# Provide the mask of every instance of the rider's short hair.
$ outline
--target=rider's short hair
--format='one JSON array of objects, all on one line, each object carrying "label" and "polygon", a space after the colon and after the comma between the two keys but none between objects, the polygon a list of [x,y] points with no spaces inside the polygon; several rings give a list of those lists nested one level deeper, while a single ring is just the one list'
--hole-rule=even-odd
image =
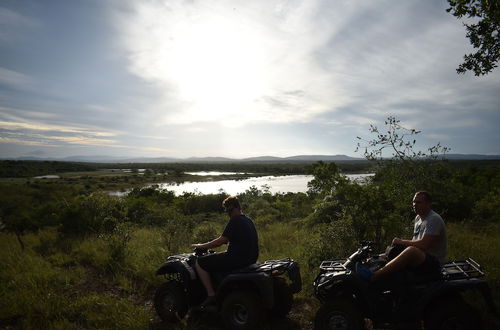
[{"label": "rider's short hair", "polygon": [[424,196],[425,200],[430,203],[432,203],[432,198],[430,193],[426,191],[419,191],[414,195],[420,195]]},{"label": "rider's short hair", "polygon": [[241,209],[241,206],[239,201],[237,197],[235,196],[230,196],[226,198],[222,203],[223,208],[227,209],[228,208],[234,208]]}]

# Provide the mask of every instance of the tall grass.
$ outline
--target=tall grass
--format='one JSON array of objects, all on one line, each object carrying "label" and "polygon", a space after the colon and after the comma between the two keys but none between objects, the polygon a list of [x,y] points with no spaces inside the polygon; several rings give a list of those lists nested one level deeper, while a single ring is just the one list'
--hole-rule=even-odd
[{"label": "tall grass", "polygon": [[493,224],[486,227],[479,227],[469,224],[462,224],[452,223],[447,225],[449,241],[449,260],[463,260],[467,258],[472,258],[482,266],[486,274],[485,278],[488,282],[492,290],[497,307],[500,308],[500,224]]},{"label": "tall grass", "polygon": [[[0,327],[28,329],[36,328],[53,329],[144,329],[155,326],[155,315],[151,301],[154,290],[162,280],[153,274],[168,255],[189,250],[189,244],[206,236],[219,235],[225,223],[219,219],[215,222],[200,222],[192,232],[173,237],[166,227],[131,227],[125,232],[103,235],[93,235],[69,241],[50,228],[24,237],[26,248],[22,252],[14,234],[0,233]],[[312,292],[312,282],[318,271],[318,263],[310,261],[316,252],[309,249],[319,237],[320,233],[315,232],[300,221],[290,222],[275,221],[265,224],[257,225],[260,239],[260,261],[290,257],[300,263],[304,289],[297,297],[299,306],[306,312],[296,311],[293,316],[293,321],[302,325],[310,323],[318,306]],[[464,224],[451,223],[447,225],[449,236],[449,259],[464,259],[470,256],[484,266],[496,302],[500,307],[500,229],[499,225],[480,230]],[[338,257],[341,252],[336,250],[333,243],[330,257]],[[196,328],[196,325],[183,324],[176,328]]]}]

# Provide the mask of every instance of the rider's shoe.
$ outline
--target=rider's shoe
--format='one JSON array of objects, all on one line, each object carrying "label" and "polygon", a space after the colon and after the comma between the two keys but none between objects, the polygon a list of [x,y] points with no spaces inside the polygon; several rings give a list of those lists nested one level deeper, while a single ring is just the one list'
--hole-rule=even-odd
[{"label": "rider's shoe", "polygon": [[355,270],[358,275],[362,278],[370,282],[374,274],[372,270],[358,262],[355,265]]},{"label": "rider's shoe", "polygon": [[204,309],[209,307],[215,305],[216,301],[215,296],[207,296],[207,298],[200,304],[200,308]]}]

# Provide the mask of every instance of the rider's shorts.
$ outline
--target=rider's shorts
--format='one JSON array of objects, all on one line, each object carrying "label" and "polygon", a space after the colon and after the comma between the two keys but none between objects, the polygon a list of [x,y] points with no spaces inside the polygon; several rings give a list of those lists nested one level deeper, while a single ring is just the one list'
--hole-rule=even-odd
[{"label": "rider's shorts", "polygon": [[424,275],[425,274],[430,274],[435,273],[440,271],[441,266],[438,260],[433,256],[427,253],[426,252],[426,257],[424,262],[413,269],[415,273]]},{"label": "rider's shorts", "polygon": [[242,268],[249,264],[244,262],[239,262],[234,258],[229,255],[225,252],[221,253],[217,253],[205,255],[198,258],[198,263],[201,268],[209,273],[214,272],[227,272],[231,271],[235,269]]}]

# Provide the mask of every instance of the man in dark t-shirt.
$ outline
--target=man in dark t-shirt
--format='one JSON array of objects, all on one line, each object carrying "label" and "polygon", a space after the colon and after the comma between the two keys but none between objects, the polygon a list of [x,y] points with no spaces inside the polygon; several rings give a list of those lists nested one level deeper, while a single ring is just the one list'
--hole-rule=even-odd
[{"label": "man in dark t-shirt", "polygon": [[223,201],[222,205],[230,219],[225,228],[221,236],[209,242],[201,244],[192,244],[192,248],[210,249],[229,243],[227,251],[225,252],[207,255],[199,258],[196,265],[196,269],[201,281],[207,290],[207,299],[202,303],[202,307],[215,303],[215,292],[212,285],[209,272],[226,272],[252,264],[257,261],[259,252],[258,245],[258,235],[253,221],[242,213],[240,203],[236,196],[230,196]]}]

